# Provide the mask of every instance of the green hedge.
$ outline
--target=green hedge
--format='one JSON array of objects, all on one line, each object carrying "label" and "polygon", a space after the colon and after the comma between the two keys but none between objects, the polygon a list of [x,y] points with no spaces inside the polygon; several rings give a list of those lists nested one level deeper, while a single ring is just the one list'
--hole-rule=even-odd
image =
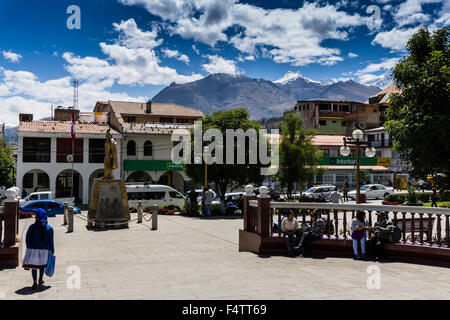
[{"label": "green hedge", "polygon": [[[392,202],[404,203],[404,202],[408,201],[408,194],[406,193],[403,193],[399,194],[393,194],[386,196],[384,200]],[[418,201],[425,203],[430,201],[430,195],[432,194],[426,193],[416,193],[416,197]]]}]

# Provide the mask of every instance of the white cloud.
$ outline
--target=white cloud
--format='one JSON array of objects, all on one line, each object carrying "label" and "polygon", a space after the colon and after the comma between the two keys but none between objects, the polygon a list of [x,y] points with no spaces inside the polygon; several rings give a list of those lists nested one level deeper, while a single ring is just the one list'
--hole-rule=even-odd
[{"label": "white cloud", "polygon": [[348,54],[348,58],[356,58],[360,55],[351,52]]},{"label": "white cloud", "polygon": [[373,85],[381,87],[384,87],[391,83],[390,76],[392,70],[395,66],[400,60],[399,56],[394,58],[384,59],[378,63],[369,63],[365,68],[355,71],[354,75],[358,77],[358,81],[362,84],[367,85]]},{"label": "white cloud", "polygon": [[192,46],[193,51],[198,55],[200,55],[200,52],[195,45],[194,43]]},{"label": "white cloud", "polygon": [[389,48],[395,50],[400,51],[405,49],[407,43],[411,36],[419,30],[419,26],[414,28],[404,29],[399,29],[395,28],[389,31],[384,31],[377,34],[372,42],[372,46],[378,44],[385,48]]},{"label": "white cloud", "polygon": [[205,64],[202,65],[203,69],[210,74],[220,73],[224,73],[228,74],[235,75],[241,74],[241,71],[237,68],[236,63],[236,62],[231,60],[227,60],[217,55],[208,55],[206,56],[209,60],[209,63]]},{"label": "white cloud", "polygon": [[407,0],[400,4],[393,15],[394,19],[400,27],[407,25],[413,25],[418,23],[422,24],[428,22],[430,19],[430,15],[422,12],[424,4],[441,3],[443,0]]},{"label": "white cloud", "polygon": [[182,54],[177,50],[166,49],[162,49],[162,51],[166,57],[170,58],[174,58],[187,64],[189,64],[190,60],[188,56],[184,54]]},{"label": "white cloud", "polygon": [[[262,55],[270,56],[277,63],[289,63],[295,66],[317,63],[327,65],[332,65],[342,60],[340,49],[324,47],[323,41],[327,39],[348,40],[348,31],[353,27],[366,25],[368,18],[355,14],[350,14],[340,10],[338,6],[328,4],[306,3],[299,9],[265,9],[233,0],[119,0],[122,4],[133,5],[142,5],[153,14],[170,23],[169,31],[182,37],[214,46],[220,41],[227,42],[242,52],[254,57],[259,49]],[[228,37],[225,31],[235,29],[235,33]]]},{"label": "white cloud", "polygon": [[22,57],[20,54],[15,53],[11,51],[2,51],[2,56],[3,54],[4,59],[9,60],[9,61],[14,63],[18,63]]},{"label": "white cloud", "polygon": [[[78,57],[71,53],[67,52],[63,54],[63,58],[70,64],[65,67],[71,74],[78,78],[93,81],[99,81],[103,80],[116,81],[120,84],[129,85],[167,85],[173,82],[182,83],[198,80],[204,77],[200,74],[182,75],[178,74],[176,70],[172,68],[161,66],[160,61],[152,48],[161,44],[162,40],[156,40],[157,35],[155,31],[149,32],[144,32],[139,29],[133,19],[131,19],[120,24],[115,24],[115,29],[120,32],[118,40],[111,44],[103,42],[99,44],[102,51],[107,57],[107,59],[101,59],[94,57]],[[188,61],[188,57],[179,56],[184,62]]]},{"label": "white cloud", "polygon": [[[0,103],[2,110],[2,118],[5,123],[9,125],[17,125],[18,121],[18,113],[33,113],[35,120],[50,115],[50,104],[68,106],[72,104],[73,89],[71,85],[71,77],[67,76],[62,78],[45,81],[40,81],[36,75],[27,71],[15,71],[4,69],[0,69]],[[98,100],[115,100],[144,101],[147,97],[140,97],[134,98],[125,93],[114,93],[107,90],[114,83],[107,81],[88,81],[80,84],[79,89],[79,108],[86,111],[92,111],[93,107]]]}]

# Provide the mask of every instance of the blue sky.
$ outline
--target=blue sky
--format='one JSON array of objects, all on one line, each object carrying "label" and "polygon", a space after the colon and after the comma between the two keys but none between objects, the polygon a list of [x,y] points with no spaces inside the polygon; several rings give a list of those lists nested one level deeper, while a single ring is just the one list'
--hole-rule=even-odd
[{"label": "blue sky", "polygon": [[[194,81],[213,73],[221,72],[258,78],[274,81],[299,74],[316,81],[329,80],[334,81],[352,79],[363,84],[383,86],[389,83],[389,71],[404,54],[406,40],[423,25],[435,29],[450,24],[450,0],[350,0],[328,1],[274,0],[51,0],[0,0],[0,106],[2,113],[1,122],[16,125],[19,111],[35,113],[35,118],[50,116],[50,105],[72,105],[71,78],[76,77],[80,80],[79,108],[86,111],[92,110],[97,100],[147,100],[172,82],[180,83]],[[67,8],[75,4],[80,10],[80,29],[69,29],[66,24],[74,12],[67,13]]]}]

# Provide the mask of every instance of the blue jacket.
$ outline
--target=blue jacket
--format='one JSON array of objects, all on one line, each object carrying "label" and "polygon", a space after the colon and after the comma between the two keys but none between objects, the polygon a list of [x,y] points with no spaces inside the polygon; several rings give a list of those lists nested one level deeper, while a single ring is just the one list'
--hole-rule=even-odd
[{"label": "blue jacket", "polygon": [[[49,250],[54,254],[54,231],[51,226],[47,224],[44,231],[37,227],[34,223],[29,228],[26,235],[26,244],[27,248],[32,249],[45,249]],[[41,235],[42,231],[43,231],[43,238]]]}]

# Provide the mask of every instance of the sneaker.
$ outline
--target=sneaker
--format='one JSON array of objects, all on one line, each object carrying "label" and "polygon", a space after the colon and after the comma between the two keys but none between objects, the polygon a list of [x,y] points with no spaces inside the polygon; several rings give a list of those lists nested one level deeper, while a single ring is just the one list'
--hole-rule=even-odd
[{"label": "sneaker", "polygon": [[39,286],[43,286],[44,285],[44,281],[42,280],[40,281],[39,282]]},{"label": "sneaker", "polygon": [[367,259],[365,255],[366,254],[362,254],[361,260],[366,261],[367,261]]},{"label": "sneaker", "polygon": [[37,282],[33,282],[33,284],[31,288],[32,290],[36,290],[37,288]]},{"label": "sneaker", "polygon": [[361,260],[361,257],[359,255],[355,255],[353,259],[354,260]]}]

